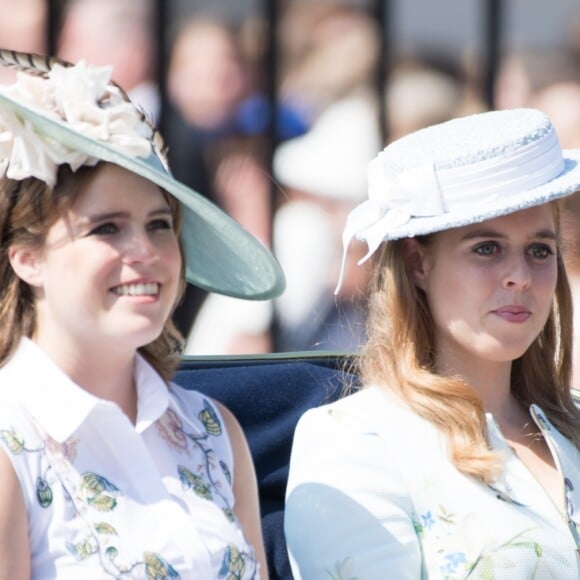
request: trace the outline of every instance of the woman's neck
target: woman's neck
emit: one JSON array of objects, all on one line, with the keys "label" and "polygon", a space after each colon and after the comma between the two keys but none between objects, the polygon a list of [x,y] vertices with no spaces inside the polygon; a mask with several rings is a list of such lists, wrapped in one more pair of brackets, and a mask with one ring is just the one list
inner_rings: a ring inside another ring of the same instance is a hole
[{"label": "woman's neck", "polygon": [[511,408],[515,402],[511,393],[511,376],[512,362],[501,361],[497,362],[486,360],[472,359],[464,355],[459,357],[439,357],[437,368],[441,374],[460,378],[476,391],[482,402],[485,411],[491,413],[498,418],[503,415],[505,411]]}]

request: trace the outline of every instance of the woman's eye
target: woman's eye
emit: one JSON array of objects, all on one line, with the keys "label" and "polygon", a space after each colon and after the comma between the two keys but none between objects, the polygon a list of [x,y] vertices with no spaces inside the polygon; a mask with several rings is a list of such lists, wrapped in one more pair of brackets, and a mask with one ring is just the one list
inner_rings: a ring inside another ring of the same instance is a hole
[{"label": "woman's eye", "polygon": [[474,252],[480,255],[485,256],[490,256],[495,255],[499,250],[499,245],[495,242],[486,242],[478,245],[474,248]]},{"label": "woman's eye", "polygon": [[168,219],[155,219],[148,223],[147,230],[151,231],[172,229],[172,222]]},{"label": "woman's eye", "polygon": [[89,233],[91,235],[109,235],[117,233],[119,229],[117,225],[111,222],[106,222],[92,229]]},{"label": "woman's eye", "polygon": [[529,253],[536,259],[545,259],[555,254],[554,250],[548,245],[542,244],[535,244],[529,249]]}]

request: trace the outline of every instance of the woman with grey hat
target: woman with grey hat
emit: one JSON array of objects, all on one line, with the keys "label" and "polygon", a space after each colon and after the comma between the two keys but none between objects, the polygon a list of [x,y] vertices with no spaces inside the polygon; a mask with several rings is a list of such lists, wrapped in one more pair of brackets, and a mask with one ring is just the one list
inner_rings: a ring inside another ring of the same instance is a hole
[{"label": "woman with grey hat", "polygon": [[0,89],[0,297],[0,578],[267,578],[259,515],[256,480],[248,447],[238,422],[225,407],[199,393],[182,389],[169,381],[178,362],[182,340],[170,321],[186,279],[208,290],[251,299],[271,298],[283,290],[284,280],[278,264],[264,246],[203,197],[173,179],[167,167],[159,135],[110,79],[111,67],[74,66],[30,55],[0,51],[0,61],[19,69],[17,83]]},{"label": "woman with grey hat", "polygon": [[562,260],[558,200],[580,189],[580,151],[562,151],[549,119],[538,110],[522,109],[472,115],[421,130],[393,142],[368,165],[369,198],[350,213],[344,236],[345,248],[354,236],[369,244],[367,258],[376,257],[367,324],[368,341],[359,363],[364,388],[338,401],[306,412],[297,426],[290,465],[285,524],[290,557],[296,578],[398,578],[551,578],[580,579],[580,412],[570,386],[572,323],[570,290]]}]

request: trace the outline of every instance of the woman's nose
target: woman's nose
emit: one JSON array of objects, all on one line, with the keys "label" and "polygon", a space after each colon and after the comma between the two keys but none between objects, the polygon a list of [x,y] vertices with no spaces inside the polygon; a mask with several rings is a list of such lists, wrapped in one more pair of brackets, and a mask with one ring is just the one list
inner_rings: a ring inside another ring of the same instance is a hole
[{"label": "woman's nose", "polygon": [[506,261],[506,271],[504,277],[504,286],[511,288],[520,288],[524,289],[530,286],[531,282],[531,271],[530,266],[525,256],[513,256],[512,258]]},{"label": "woman's nose", "polygon": [[149,263],[154,261],[158,258],[158,254],[154,245],[146,232],[132,232],[124,249],[123,255],[125,260],[129,262],[136,262]]}]

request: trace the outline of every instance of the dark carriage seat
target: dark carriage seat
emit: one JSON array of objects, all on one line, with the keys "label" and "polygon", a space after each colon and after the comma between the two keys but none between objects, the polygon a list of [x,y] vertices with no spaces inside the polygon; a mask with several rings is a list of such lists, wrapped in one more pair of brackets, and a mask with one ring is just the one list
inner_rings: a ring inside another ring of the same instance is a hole
[{"label": "dark carriage seat", "polygon": [[185,357],[175,377],[175,382],[187,388],[195,389],[223,403],[235,414],[246,434],[256,468],[259,488],[263,531],[271,579],[292,580],[283,531],[284,500],[292,438],[298,418],[308,409],[336,399],[346,384],[356,384],[356,377],[343,370],[350,361],[347,357],[333,355],[301,354],[289,355],[269,355],[253,357],[211,357],[205,358]]}]

